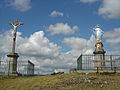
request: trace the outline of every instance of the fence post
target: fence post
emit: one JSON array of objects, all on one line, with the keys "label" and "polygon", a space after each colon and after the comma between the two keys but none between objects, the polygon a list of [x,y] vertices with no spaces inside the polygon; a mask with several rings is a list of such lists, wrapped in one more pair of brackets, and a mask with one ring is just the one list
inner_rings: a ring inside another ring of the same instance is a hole
[{"label": "fence post", "polygon": [[77,70],[82,70],[82,53],[77,60]]},{"label": "fence post", "polygon": [[113,68],[112,65],[113,67],[112,60],[112,55],[110,55],[111,66],[111,70],[113,70]]},{"label": "fence post", "polygon": [[114,67],[114,73],[116,73],[116,71],[117,67]]},{"label": "fence post", "polygon": [[97,67],[97,74],[99,71],[99,67]]},{"label": "fence post", "polygon": [[10,69],[10,61],[8,61],[8,75],[9,77]]},{"label": "fence post", "polygon": [[0,61],[0,67],[1,65],[1,59]]}]

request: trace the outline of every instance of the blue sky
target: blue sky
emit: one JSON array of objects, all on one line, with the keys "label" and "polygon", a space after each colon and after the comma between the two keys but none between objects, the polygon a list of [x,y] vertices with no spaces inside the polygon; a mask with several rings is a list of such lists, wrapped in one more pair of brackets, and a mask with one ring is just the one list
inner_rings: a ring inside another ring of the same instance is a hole
[{"label": "blue sky", "polygon": [[[91,27],[93,27],[97,24],[100,24],[103,28],[105,30],[110,30],[114,28],[119,27],[119,19],[112,19],[104,18],[100,15],[98,15],[98,10],[99,8],[102,4],[102,2],[98,1],[99,2],[89,3],[83,3],[78,0],[37,0],[35,1],[31,0],[27,0],[25,1],[30,1],[29,3],[31,8],[27,10],[23,11],[20,10],[22,9],[16,9],[17,6],[8,5],[9,3],[13,1],[14,3],[14,0],[8,0],[9,2],[8,4],[6,0],[2,0],[0,3],[2,3],[3,4],[1,8],[0,9],[0,17],[1,20],[0,25],[1,25],[0,29],[4,30],[12,28],[8,23],[13,21],[17,18],[19,18],[21,22],[23,22],[25,23],[23,27],[22,25],[19,30],[20,31],[23,33],[23,36],[28,36],[34,32],[38,30],[42,30],[43,29],[51,24],[60,23],[58,22],[67,23],[70,25],[76,25],[80,27],[79,32],[81,34],[86,34],[84,33],[86,30],[87,35],[86,35],[87,37],[90,32]],[[55,10],[59,12],[61,12],[65,15],[61,17],[60,16],[56,17],[51,17],[49,16],[52,11],[54,11]],[[23,1],[25,0],[20,0]]]},{"label": "blue sky", "polygon": [[[22,45],[26,47],[27,45],[32,48],[34,47],[35,48],[34,44],[39,45],[39,43],[41,47],[44,51],[44,48],[50,49],[52,53],[58,53],[59,56],[63,57],[67,54],[71,53],[75,54],[70,57],[75,59],[82,53],[87,53],[88,51],[92,52],[94,49],[94,38],[92,30],[93,27],[98,24],[101,25],[102,30],[105,32],[103,37],[104,49],[107,51],[120,51],[119,44],[120,46],[120,9],[119,11],[120,5],[119,7],[120,1],[118,0],[1,0],[0,3],[0,33],[1,37],[0,41],[2,42],[1,47],[1,54],[9,52],[10,48],[10,47],[7,46],[12,42],[4,42],[2,38],[8,38],[10,35],[10,31],[13,27],[7,23],[15,21],[15,19],[19,19],[20,21],[24,23],[24,25],[19,27],[18,30],[19,34],[18,35],[18,48],[17,52],[23,54],[21,55],[25,54],[27,56],[29,55],[37,60],[35,62],[39,61],[33,53],[28,53],[30,50],[26,50],[22,48],[21,50]],[[37,49],[33,50],[30,51],[36,52],[38,56],[41,56],[45,58],[44,62],[50,58],[46,58],[51,54],[39,52],[38,53]],[[29,43],[30,40],[36,42],[33,44]],[[58,55],[54,56],[51,55],[51,58],[53,58],[58,57],[56,56]],[[39,42],[39,36],[36,35],[41,35],[41,38]],[[68,64],[71,60],[72,59],[68,59]],[[50,43],[54,44],[53,45],[52,47]],[[7,45],[5,46],[3,45],[7,43]],[[46,44],[46,47],[44,47],[44,44]],[[40,48],[36,46],[36,48],[40,49]],[[75,61],[72,58],[73,62]],[[43,66],[47,64],[45,62],[45,64]],[[46,42],[48,43],[43,43]],[[31,46],[28,45],[30,44]],[[24,51],[19,51],[22,50]],[[53,63],[54,65],[54,60]],[[73,67],[75,66],[74,64]]]}]

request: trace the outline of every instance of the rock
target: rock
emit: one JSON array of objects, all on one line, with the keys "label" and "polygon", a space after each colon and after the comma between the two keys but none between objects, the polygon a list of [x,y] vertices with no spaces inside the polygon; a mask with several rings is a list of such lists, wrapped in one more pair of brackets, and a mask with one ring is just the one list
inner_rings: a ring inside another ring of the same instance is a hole
[{"label": "rock", "polygon": [[103,82],[106,84],[109,82],[105,81]]},{"label": "rock", "polygon": [[90,73],[85,73],[87,75]]},{"label": "rock", "polygon": [[91,81],[92,80],[88,80],[89,84]]},{"label": "rock", "polygon": [[102,84],[100,85],[101,89],[104,85]]}]

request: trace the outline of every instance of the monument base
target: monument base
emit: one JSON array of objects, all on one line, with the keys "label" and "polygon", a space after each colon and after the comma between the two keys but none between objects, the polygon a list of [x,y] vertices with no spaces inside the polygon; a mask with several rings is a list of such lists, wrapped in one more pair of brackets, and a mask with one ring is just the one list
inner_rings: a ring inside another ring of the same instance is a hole
[{"label": "monument base", "polygon": [[17,74],[8,74],[8,76],[20,76]]},{"label": "monument base", "polygon": [[103,69],[103,68],[105,65],[105,55],[106,51],[104,51],[102,42],[101,41],[97,41],[95,46],[96,48],[94,52],[92,53],[96,56],[94,58],[95,64],[95,68],[99,68]]},{"label": "monument base", "polygon": [[17,57],[18,59],[19,55],[16,53],[11,52],[6,56],[9,57],[15,57],[13,58]]},{"label": "monument base", "polygon": [[19,57],[17,53],[10,53],[7,55],[8,59],[8,74],[12,76],[14,76],[15,75],[16,77],[17,73],[17,61],[18,57]]},{"label": "monument base", "polygon": [[101,54],[102,55],[106,53],[106,50],[105,52],[102,48],[102,50],[96,50],[92,53],[95,54]]}]

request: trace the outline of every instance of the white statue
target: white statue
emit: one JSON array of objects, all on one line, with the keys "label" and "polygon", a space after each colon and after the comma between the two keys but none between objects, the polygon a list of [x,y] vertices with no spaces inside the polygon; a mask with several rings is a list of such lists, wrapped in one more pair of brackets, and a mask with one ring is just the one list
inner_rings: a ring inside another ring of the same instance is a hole
[{"label": "white statue", "polygon": [[17,31],[17,27],[21,25],[23,25],[23,23],[18,22],[18,19],[16,19],[16,22],[9,23],[13,26],[13,38],[16,38]]},{"label": "white statue", "polygon": [[19,24],[17,25],[12,24],[14,28],[13,29],[13,33],[12,31],[13,35],[13,38],[16,38],[17,30],[17,26],[18,28]]},{"label": "white statue", "polygon": [[101,43],[102,37],[104,33],[101,29],[99,25],[96,25],[96,27],[92,29],[95,31],[93,31],[95,35],[96,39],[96,41],[100,41]]},{"label": "white statue", "polygon": [[14,28],[15,31],[20,24],[16,25],[12,24]]}]

